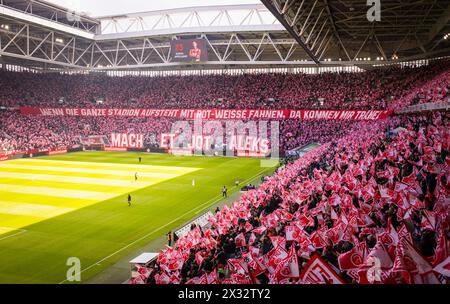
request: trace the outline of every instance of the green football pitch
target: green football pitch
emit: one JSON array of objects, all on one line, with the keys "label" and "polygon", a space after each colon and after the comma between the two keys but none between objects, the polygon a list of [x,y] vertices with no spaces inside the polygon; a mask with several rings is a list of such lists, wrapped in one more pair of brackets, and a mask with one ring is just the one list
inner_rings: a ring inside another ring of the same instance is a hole
[{"label": "green football pitch", "polygon": [[[273,168],[261,167],[261,160],[217,157],[181,157],[157,154],[102,152],[82,152],[56,156],[0,162],[0,283],[66,283],[67,261],[73,256],[81,261],[81,280],[85,281],[112,265],[120,259],[179,226],[200,215],[222,199],[221,190],[225,184],[232,193],[239,190],[233,185],[237,178],[243,185],[263,174],[272,172]],[[132,197],[132,206],[128,207],[127,198],[130,193]],[[142,163],[138,163],[138,156],[142,157]],[[135,182],[135,173],[139,178]]]}]

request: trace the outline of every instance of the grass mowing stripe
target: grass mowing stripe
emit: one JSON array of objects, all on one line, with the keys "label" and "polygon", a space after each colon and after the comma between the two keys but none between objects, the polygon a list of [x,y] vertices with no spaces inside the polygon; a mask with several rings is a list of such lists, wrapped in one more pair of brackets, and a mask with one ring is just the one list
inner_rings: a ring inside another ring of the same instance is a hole
[{"label": "grass mowing stripe", "polygon": [[101,178],[89,177],[79,177],[59,175],[39,174],[26,173],[8,172],[2,172],[0,178],[5,178],[26,180],[35,181],[46,181],[57,182],[64,181],[64,183],[86,184],[106,186],[124,186],[124,183],[127,187],[136,188],[141,188],[160,181],[162,180],[159,178],[142,178],[136,182],[130,179],[126,181],[118,179]]},{"label": "grass mowing stripe", "polygon": [[133,170],[139,170],[161,172],[174,171],[175,173],[180,172],[188,172],[197,170],[200,168],[196,168],[176,167],[177,166],[170,167],[166,166],[144,165],[121,164],[113,163],[100,163],[77,161],[64,161],[52,160],[48,161],[39,159],[30,159],[26,160],[21,160],[13,161],[9,162],[19,164],[23,163],[27,165],[31,163],[36,166],[52,166],[57,165],[61,167],[65,167],[94,168],[115,168],[119,169],[122,168],[128,171]]},{"label": "grass mowing stripe", "polygon": [[[199,211],[193,214],[197,214],[205,210],[219,201],[224,199],[219,195],[200,205],[186,213],[180,216],[168,223],[148,233],[134,241],[130,243],[93,264],[84,269],[80,270],[79,274],[80,274],[100,264],[115,255],[121,252],[131,246],[147,238],[151,235],[167,227],[181,219],[186,216],[199,209]],[[268,171],[268,169],[264,169],[254,176],[249,178],[240,184],[245,184],[253,180],[257,177]],[[65,279],[58,284],[63,284],[69,280]],[[232,189],[240,187],[234,186]],[[212,202],[210,201],[215,200]]]},{"label": "grass mowing stripe", "polygon": [[[125,181],[134,181],[134,175],[135,171],[124,174],[119,175],[115,174],[107,174],[99,172],[91,173],[86,173],[85,171],[73,172],[67,172],[62,170],[56,171],[42,170],[35,167],[11,168],[7,168],[0,166],[0,176],[9,173],[39,174],[43,174],[51,176],[62,176],[62,178],[68,177],[86,177],[104,179],[109,179]],[[144,177],[138,173],[139,180],[146,180],[151,181],[156,180],[161,178],[159,177]]]},{"label": "grass mowing stripe", "polygon": [[[37,174],[18,172],[3,172],[0,178],[0,190],[6,187],[8,191],[3,191],[4,197],[11,196],[11,192],[16,193],[20,193],[24,192],[29,193],[36,194],[38,188],[42,187],[41,191],[50,193],[56,196],[71,197],[82,197],[86,195],[92,197],[92,193],[105,192],[109,196],[103,196],[101,200],[109,198],[112,193],[119,195],[152,185],[165,180],[164,178],[148,178],[139,176],[140,181],[134,181],[114,180],[84,177],[78,177],[42,174]],[[49,218],[61,215],[75,210],[75,208],[67,208],[56,206],[49,206],[41,204],[29,204],[12,200],[4,202],[0,202],[0,213],[5,215],[30,216],[34,219],[25,221],[26,225],[33,224]],[[181,168],[176,176],[186,172],[196,170],[192,169]],[[17,227],[15,224],[13,228],[9,227],[8,231],[12,230]],[[15,185],[23,185],[24,190]],[[20,164],[29,167],[28,164]],[[79,190],[83,192],[73,192]],[[96,190],[90,192],[87,190]],[[85,204],[84,207],[90,204]]]},{"label": "grass mowing stripe", "polygon": [[[47,194],[26,194],[20,193],[20,201],[25,202],[31,204],[42,204],[44,201],[46,205],[53,206],[57,206],[61,207],[78,209],[86,206],[91,205],[97,202],[96,200],[88,199],[81,199],[81,198],[69,200],[63,200],[59,197],[51,196],[51,194],[45,195]],[[9,202],[14,202],[18,200],[18,195],[0,191],[0,196],[2,201]]]},{"label": "grass mowing stripe", "polygon": [[0,201],[0,213],[6,214],[17,215],[28,215],[48,218],[60,215],[75,210],[74,208],[69,208],[52,206],[41,204],[32,204],[20,202],[15,202],[17,201],[12,202]]},{"label": "grass mowing stripe", "polygon": [[23,185],[0,184],[0,191],[4,193],[8,192],[13,193],[22,194],[20,193],[31,194],[39,194],[48,193],[52,196],[60,197],[65,198],[74,198],[72,199],[83,198],[97,200],[97,201],[104,200],[117,196],[117,193],[112,193],[91,191],[79,190],[62,189],[50,187],[35,187]]},{"label": "grass mowing stripe", "polygon": [[[153,180],[155,181],[153,183],[149,182],[144,182],[124,181],[121,186],[109,185],[105,185],[91,184],[87,182],[83,183],[76,183],[72,181],[67,181],[64,179],[60,179],[59,181],[41,180],[38,179],[34,180],[25,179],[7,178],[0,177],[0,184],[7,185],[21,185],[25,188],[26,187],[32,187],[39,188],[39,187],[59,189],[61,191],[65,189],[69,190],[90,191],[106,193],[115,193],[120,194],[131,191],[154,184],[162,181],[166,179]],[[142,187],[138,187],[138,183],[140,183]]]},{"label": "grass mowing stripe", "polygon": [[18,229],[22,229],[26,226],[28,226],[40,221],[44,218],[40,216],[24,215],[14,215],[2,213],[0,213],[0,223],[1,227],[11,228]]},{"label": "grass mowing stripe", "polygon": [[[139,176],[145,177],[164,178],[173,178],[178,176],[184,173],[180,172],[189,173],[195,171],[199,169],[194,169],[170,173],[146,171],[144,172],[133,170],[111,170],[103,169],[87,168],[69,167],[47,166],[36,166],[39,170],[59,172],[81,172],[86,174],[93,173],[100,173],[113,175],[124,176],[130,176],[130,178],[134,178],[134,174],[137,172]],[[29,169],[34,167],[24,164],[13,164],[7,163],[2,165],[2,167],[7,168],[20,169],[22,168]]]}]

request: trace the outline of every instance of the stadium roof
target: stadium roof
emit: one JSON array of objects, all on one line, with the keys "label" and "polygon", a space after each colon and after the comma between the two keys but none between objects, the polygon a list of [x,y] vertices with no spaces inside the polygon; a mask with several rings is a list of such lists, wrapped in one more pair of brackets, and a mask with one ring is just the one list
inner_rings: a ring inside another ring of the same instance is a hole
[{"label": "stadium roof", "polygon": [[[450,0],[436,0],[407,1],[385,0],[381,1],[380,22],[370,22],[367,17],[367,13],[370,8],[365,1],[333,0],[261,0],[266,6],[298,41],[308,53],[311,59],[317,62],[323,58],[322,53],[328,57],[339,58],[346,60],[355,60],[359,57],[384,57],[385,61],[395,56],[407,57],[414,56],[426,56],[441,48],[449,48],[448,44],[443,42],[443,37],[450,32]],[[313,43],[317,37],[323,42],[322,46]]]},{"label": "stadium roof", "polygon": [[[240,67],[286,67],[355,65],[365,68],[385,62],[429,58],[448,54],[450,46],[444,36],[450,32],[450,0],[433,0],[411,1],[383,0],[381,8],[381,22],[370,22],[366,17],[368,8],[365,1],[335,0],[262,0],[261,4],[211,6],[192,7],[116,15],[93,18],[44,1],[34,0],[0,0],[0,62],[39,68],[57,68],[91,70],[167,69],[186,69]],[[170,57],[170,41],[181,38],[203,38],[207,40],[209,61],[200,64],[173,63]]]}]

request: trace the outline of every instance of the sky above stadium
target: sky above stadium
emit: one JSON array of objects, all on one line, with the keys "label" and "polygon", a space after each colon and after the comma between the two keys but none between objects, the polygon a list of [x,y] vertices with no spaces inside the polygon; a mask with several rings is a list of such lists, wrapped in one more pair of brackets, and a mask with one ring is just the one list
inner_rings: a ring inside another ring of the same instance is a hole
[{"label": "sky above stadium", "polygon": [[181,0],[168,0],[160,1],[152,0],[148,1],[138,0],[94,0],[96,1],[88,0],[46,0],[49,2],[69,8],[75,11],[86,13],[92,16],[100,16],[147,11],[169,9],[185,7],[215,5],[225,5],[248,4],[261,3],[260,0]]}]

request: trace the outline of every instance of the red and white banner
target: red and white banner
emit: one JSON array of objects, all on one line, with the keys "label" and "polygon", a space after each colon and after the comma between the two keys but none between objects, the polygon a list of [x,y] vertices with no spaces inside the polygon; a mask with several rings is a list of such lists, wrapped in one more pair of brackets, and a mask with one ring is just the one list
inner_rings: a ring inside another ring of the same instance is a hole
[{"label": "red and white banner", "polygon": [[111,134],[111,147],[114,148],[135,148],[140,149],[144,148],[144,136],[143,134],[123,133],[115,133]]},{"label": "red and white banner", "polygon": [[44,108],[22,107],[19,109],[23,115],[46,116],[67,116],[90,117],[127,117],[170,118],[192,120],[199,117],[205,120],[284,120],[292,119],[293,120],[352,120],[356,121],[367,120],[376,120],[385,119],[393,113],[389,111],[367,110],[303,110],[281,109],[144,109],[82,108]]},{"label": "red and white banner", "polygon": [[343,284],[345,283],[338,275],[328,264],[328,263],[321,259],[319,255],[314,255],[304,268],[300,275],[300,279],[305,282],[313,284]]}]

